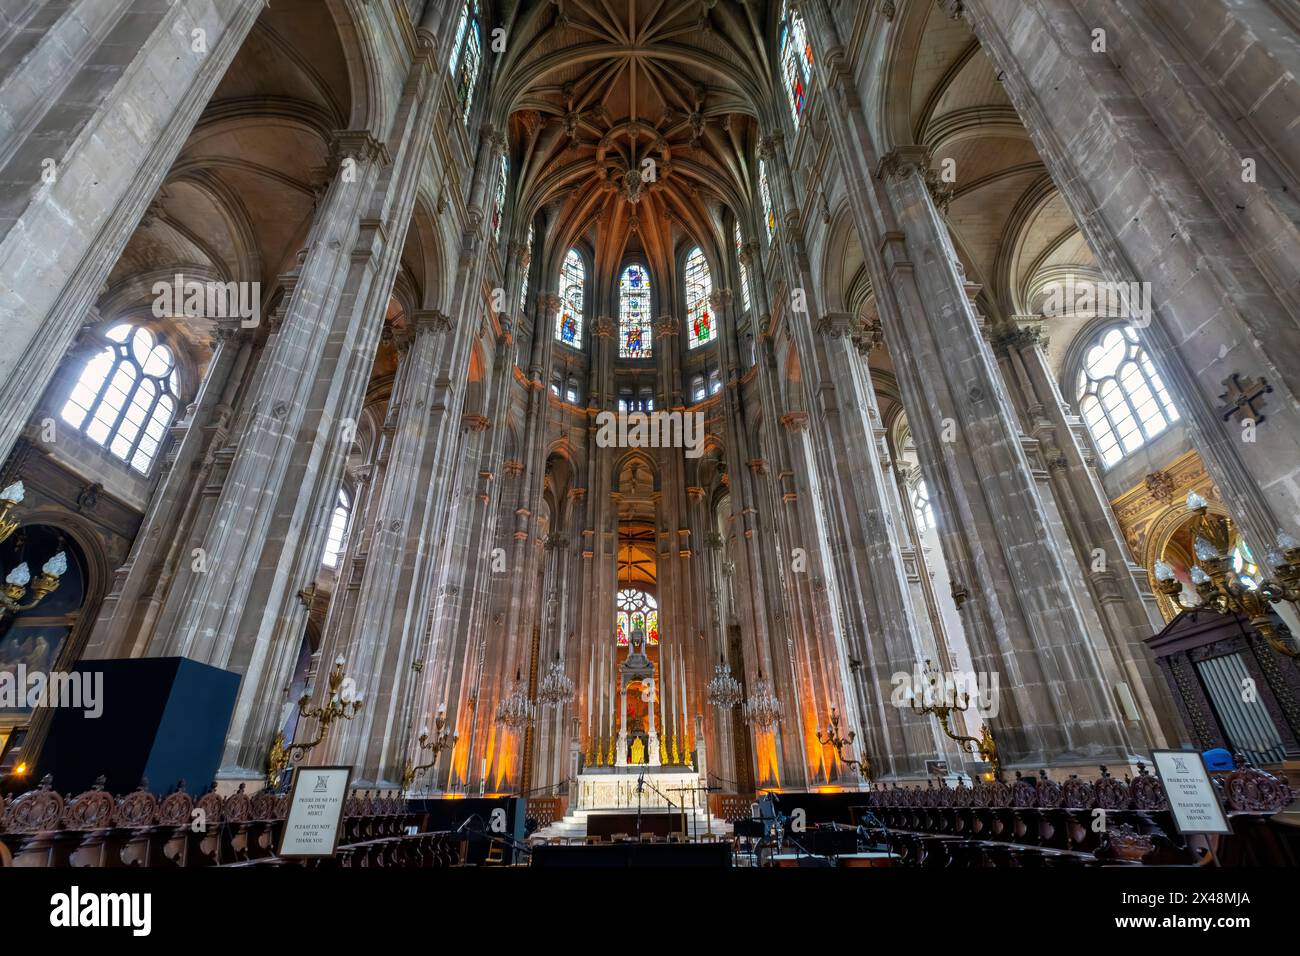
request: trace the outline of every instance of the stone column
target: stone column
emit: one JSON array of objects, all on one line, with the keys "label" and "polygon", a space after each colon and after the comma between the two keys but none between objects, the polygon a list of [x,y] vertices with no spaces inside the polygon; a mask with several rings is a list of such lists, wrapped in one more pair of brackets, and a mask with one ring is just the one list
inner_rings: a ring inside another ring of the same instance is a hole
[{"label": "stone column", "polygon": [[886,273],[872,287],[895,289],[896,299],[880,295],[881,314],[922,469],[941,519],[941,538],[956,592],[968,592],[962,611],[976,670],[1000,674],[999,714],[991,723],[1007,764],[1127,758],[1132,750],[1092,644],[1077,638],[1090,632],[1036,484],[998,372],[965,289],[956,254],[927,184],[928,154],[918,147],[893,151],[881,161],[879,175],[897,227],[881,237],[880,251]]},{"label": "stone column", "polygon": [[365,219],[387,150],[366,133],[341,134],[334,155],[339,170],[321,203],[308,238],[308,249],[283,320],[271,337],[260,364],[244,430],[203,539],[203,566],[196,570],[183,567],[172,587],[150,653],[185,656],[244,675],[223,766],[238,774],[260,766],[307,613],[296,593],[315,577],[340,478],[344,453],[360,406],[386,310],[400,242],[391,244],[383,222]]},{"label": "stone column", "polygon": [[1045,502],[1053,506],[1058,539],[1065,549],[1071,577],[1086,586],[1092,597],[1088,629],[1098,637],[1099,658],[1115,694],[1122,695],[1121,683],[1137,703],[1147,744],[1158,747],[1175,746],[1184,736],[1174,704],[1143,640],[1163,628],[1162,618],[1146,582],[1146,570],[1133,563],[1094,467],[1084,422],[1069,413],[1044,354],[1038,329],[1011,326],[994,335],[992,343],[1010,396],[1030,441]]},{"label": "stone column", "polygon": [[426,585],[436,557],[424,543],[429,510],[444,507],[445,495],[434,492],[450,473],[443,459],[454,454],[460,417],[447,411],[450,383],[439,379],[445,353],[453,349],[452,321],[439,311],[414,312],[407,327],[400,382],[392,398],[396,405],[396,428],[378,497],[369,548],[359,572],[361,579],[355,612],[343,620],[331,614],[322,639],[322,660],[344,655],[368,703],[358,718],[336,727],[327,752],[328,761],[352,765],[359,785],[394,786],[400,781],[401,757],[414,728],[428,716],[410,713],[409,683],[420,675],[411,669],[423,642],[422,624],[428,600]]},{"label": "stone column", "polygon": [[26,55],[0,74],[0,100],[6,105],[0,120],[0,191],[6,198],[0,211],[0,328],[5,329],[6,347],[0,357],[0,460],[4,460],[65,355],[81,323],[262,8],[264,0],[212,0],[199,4],[165,4],[147,0],[79,0],[54,10],[31,6],[28,13],[39,18],[12,24],[15,31],[30,31],[38,36]]},{"label": "stone column", "polygon": [[[1297,84],[1292,24],[1267,4],[1147,2],[1083,0],[965,0],[955,3],[999,71],[1004,87],[1108,279],[1149,283],[1153,320],[1137,332],[1174,396],[1189,434],[1256,555],[1265,552],[1279,524],[1294,531],[1300,523],[1300,364],[1285,359],[1300,350],[1300,234],[1295,196],[1297,149],[1293,135],[1280,133],[1279,122],[1290,122]],[[1259,378],[1273,389],[1250,407],[1236,404],[1238,383]],[[1095,29],[1104,31],[1106,52],[1094,52]]]},{"label": "stone column", "polygon": [[1090,633],[1063,554],[1056,541],[992,354],[982,334],[950,236],[930,192],[929,154],[921,147],[901,146],[882,157],[826,0],[806,0],[807,18],[822,51],[818,66],[834,143],[843,166],[852,210],[900,390],[940,529],[940,537],[976,670],[999,676],[998,717],[990,721],[1005,767],[1127,759],[1134,750],[1093,645],[1079,636]]}]

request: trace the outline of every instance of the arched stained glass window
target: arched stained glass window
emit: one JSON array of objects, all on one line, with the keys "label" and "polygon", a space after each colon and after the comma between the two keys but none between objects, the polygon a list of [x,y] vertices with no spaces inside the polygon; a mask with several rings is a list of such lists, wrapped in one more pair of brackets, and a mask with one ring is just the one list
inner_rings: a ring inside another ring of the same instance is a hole
[{"label": "arched stained glass window", "polygon": [[561,267],[559,281],[560,312],[557,316],[556,337],[563,343],[577,348],[581,348],[584,319],[584,292],[585,270],[581,256],[576,250],[570,249],[566,255]]},{"label": "arched stained glass window", "polygon": [[619,339],[619,357],[636,359],[652,357],[651,329],[651,293],[649,275],[645,268],[637,263],[629,266],[622,273],[619,286],[620,308]]},{"label": "arched stained glass window", "polygon": [[177,380],[174,357],[170,349],[156,340],[148,329],[124,323],[113,327],[105,333],[107,346],[87,363],[61,410],[62,419],[142,474],[149,472],[177,409]]},{"label": "arched stained glass window", "polygon": [[760,195],[766,227],[768,241],[770,242],[774,236],[776,229],[776,217],[772,205],[765,160],[759,159],[759,181]]},{"label": "arched stained glass window", "polygon": [[481,40],[481,29],[476,1],[473,5],[467,1],[462,8],[457,34],[457,40],[450,63],[451,71],[456,84],[456,98],[464,122],[468,124],[481,62],[482,49]]},{"label": "arched stained glass window", "polygon": [[699,247],[695,247],[686,258],[684,274],[688,328],[688,348],[694,348],[714,339],[714,318],[711,313],[709,300],[712,291],[710,271],[703,252]]},{"label": "arched stained glass window", "polygon": [[1079,378],[1077,393],[1080,409],[1104,464],[1110,466],[1166,430],[1168,426],[1179,420],[1179,414],[1154,366],[1131,328],[1114,327],[1104,332],[1086,354]]},{"label": "arched stained glass window", "polygon": [[734,222],[734,240],[740,269],[742,302],[744,311],[748,312],[751,306],[751,300],[749,272],[743,257],[743,236],[741,231],[739,219]]},{"label": "arched stained glass window", "polygon": [[322,563],[331,568],[335,568],[342,553],[351,510],[351,504],[350,497],[345,489],[340,488],[337,499],[335,508],[332,513]]},{"label": "arched stained glass window", "polygon": [[519,310],[522,314],[525,310],[533,246],[535,235],[534,223],[530,222],[525,244],[524,251],[520,264],[521,280],[520,278]]},{"label": "arched stained glass window", "polygon": [[645,633],[648,645],[657,645],[659,641],[657,603],[653,595],[639,589],[626,588],[619,591],[617,597],[616,635],[619,646],[629,646],[632,631],[639,627]]},{"label": "arched stained glass window", "polygon": [[495,193],[491,224],[494,243],[499,242],[508,185],[509,166],[507,157],[503,154],[500,159],[499,170]]},{"label": "arched stained glass window", "polygon": [[788,3],[783,3],[780,38],[780,57],[789,105],[796,130],[800,125],[812,76],[813,52],[802,17],[796,12],[788,10]]}]

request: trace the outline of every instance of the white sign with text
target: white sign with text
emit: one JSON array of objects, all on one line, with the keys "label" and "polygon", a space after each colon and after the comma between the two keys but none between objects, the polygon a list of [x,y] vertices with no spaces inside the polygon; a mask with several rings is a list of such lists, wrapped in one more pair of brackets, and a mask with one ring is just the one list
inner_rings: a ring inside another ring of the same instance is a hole
[{"label": "white sign with text", "polygon": [[1195,751],[1154,751],[1152,756],[1156,770],[1163,784],[1176,827],[1183,834],[1228,834],[1232,832],[1221,806],[1215,788],[1199,752]]},{"label": "white sign with text", "polygon": [[351,767],[298,767],[295,772],[291,797],[279,855],[283,857],[327,857],[333,855],[338,843],[351,774]]}]

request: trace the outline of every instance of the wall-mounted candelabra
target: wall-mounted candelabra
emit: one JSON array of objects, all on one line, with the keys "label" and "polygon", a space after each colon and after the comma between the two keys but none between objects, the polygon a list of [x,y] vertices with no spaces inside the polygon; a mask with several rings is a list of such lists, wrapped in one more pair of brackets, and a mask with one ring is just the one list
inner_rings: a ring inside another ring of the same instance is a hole
[{"label": "wall-mounted candelabra", "polygon": [[835,707],[831,707],[829,725],[826,729],[817,731],[817,740],[824,746],[833,747],[840,761],[860,774],[870,783],[874,780],[870,759],[864,755],[860,760],[846,757],[843,752],[844,748],[853,744],[856,737],[856,733],[849,729],[847,736],[841,737],[839,730],[840,719]]},{"label": "wall-mounted candelabra", "polygon": [[945,680],[928,658],[923,665],[928,685],[934,689],[934,695],[927,702],[924,692],[919,699],[910,686],[904,693],[913,712],[919,716],[933,714],[939,722],[946,736],[956,742],[962,751],[972,755],[976,754],[989,765],[995,778],[1001,778],[1000,761],[996,744],[987,723],[982,723],[979,738],[956,734],[951,727],[951,717],[953,713],[963,713],[969,709],[970,695],[968,690],[960,694],[955,681]]},{"label": "wall-mounted candelabra", "polygon": [[[58,587],[60,578],[67,572],[67,555],[61,548],[45,562],[40,573],[33,577],[26,561],[21,562],[9,571],[0,590],[0,621],[7,615],[15,615],[33,608]],[[0,544],[6,541],[19,529],[20,521],[10,518],[10,513],[26,497],[22,481],[16,481],[0,491]]]},{"label": "wall-mounted candelabra", "polygon": [[328,678],[328,692],[325,702],[320,707],[310,708],[311,692],[306,690],[298,702],[299,715],[304,719],[317,719],[319,724],[317,737],[311,741],[285,746],[283,731],[277,733],[268,755],[267,787],[273,790],[278,788],[283,774],[292,763],[300,761],[312,750],[326,739],[331,725],[336,719],[353,720],[363,708],[363,695],[357,694],[353,680],[344,674],[345,660],[340,654]]},{"label": "wall-mounted candelabra", "polygon": [[446,719],[446,707],[441,705],[436,715],[434,729],[432,733],[427,727],[423,728],[418,738],[419,753],[429,752],[430,758],[428,762],[413,766],[408,760],[403,773],[403,788],[409,790],[417,777],[435,766],[441,752],[455,746],[459,739],[458,734],[451,731]]},{"label": "wall-mounted candelabra", "polygon": [[[1300,541],[1285,531],[1278,531],[1275,548],[1270,548],[1266,560],[1276,576],[1251,587],[1236,574],[1230,550],[1230,536],[1227,520],[1208,515],[1208,502],[1196,492],[1190,492],[1187,499],[1187,508],[1197,517],[1192,529],[1197,564],[1190,569],[1190,576],[1201,605],[1221,613],[1235,613],[1248,619],[1251,627],[1277,652],[1292,658],[1300,656],[1292,643],[1279,634],[1271,615],[1271,605],[1285,601],[1295,604],[1300,601]],[[1158,560],[1154,568],[1157,589],[1177,603],[1183,588],[1171,564]]]}]

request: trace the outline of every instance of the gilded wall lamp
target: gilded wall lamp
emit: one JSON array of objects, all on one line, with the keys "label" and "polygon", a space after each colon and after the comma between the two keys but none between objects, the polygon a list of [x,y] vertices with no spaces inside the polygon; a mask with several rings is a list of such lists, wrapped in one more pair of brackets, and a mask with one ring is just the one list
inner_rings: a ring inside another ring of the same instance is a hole
[{"label": "gilded wall lamp", "polygon": [[823,731],[817,730],[817,740],[824,746],[833,747],[840,761],[858,772],[869,782],[874,781],[870,760],[865,756],[860,760],[849,758],[843,754],[843,749],[853,744],[856,735],[851,729],[844,738],[839,735],[839,716],[836,709],[833,705],[830,714],[829,726]]},{"label": "gilded wall lamp", "polygon": [[267,786],[271,789],[278,789],[283,772],[294,762],[300,761],[313,749],[325,740],[333,722],[338,719],[353,720],[363,707],[363,696],[356,693],[354,681],[344,673],[345,660],[341,654],[336,660],[328,679],[328,693],[321,707],[310,708],[311,692],[306,690],[298,702],[299,715],[304,719],[318,719],[319,725],[317,737],[312,741],[285,746],[283,732],[277,732],[268,756]]},{"label": "gilded wall lamp", "polygon": [[961,750],[968,754],[976,754],[989,765],[995,778],[1001,779],[1001,770],[997,747],[987,723],[982,723],[979,738],[955,734],[951,728],[950,720],[952,713],[963,713],[969,709],[969,690],[959,696],[956,681],[944,680],[928,658],[924,663],[924,672],[930,685],[936,692],[927,704],[925,692],[918,698],[912,688],[907,688],[904,695],[914,713],[920,716],[931,714],[936,716],[946,736],[958,743]]},{"label": "gilded wall lamp", "polygon": [[420,754],[428,750],[430,757],[429,762],[414,766],[408,761],[403,773],[403,789],[410,789],[416,778],[435,766],[441,752],[456,745],[459,739],[458,734],[453,733],[447,723],[445,703],[439,707],[435,720],[435,726],[432,735],[427,727],[422,728],[418,741]]},{"label": "gilded wall lamp", "polygon": [[[0,590],[0,621],[6,615],[17,614],[34,608],[50,593],[58,587],[59,579],[66,573],[68,565],[65,551],[61,548],[45,562],[40,573],[33,578],[27,563],[23,561],[9,571]],[[16,481],[0,491],[0,544],[9,539],[19,527],[19,522],[9,517],[12,509],[22,502],[25,496],[25,490],[21,481]],[[30,594],[30,600],[24,601]]]},{"label": "gilded wall lamp", "polygon": [[[1235,571],[1229,549],[1230,543],[1227,521],[1209,517],[1207,501],[1194,491],[1187,497],[1187,508],[1197,517],[1192,529],[1197,563],[1189,571],[1201,605],[1220,613],[1234,613],[1247,618],[1251,627],[1277,652],[1292,658],[1300,656],[1292,643],[1279,634],[1271,616],[1271,604],[1300,601],[1300,542],[1288,533],[1279,531],[1275,548],[1268,551],[1268,563],[1277,577],[1254,586],[1245,582]],[[1183,588],[1171,564],[1158,560],[1154,568],[1157,589],[1177,602]]]}]

